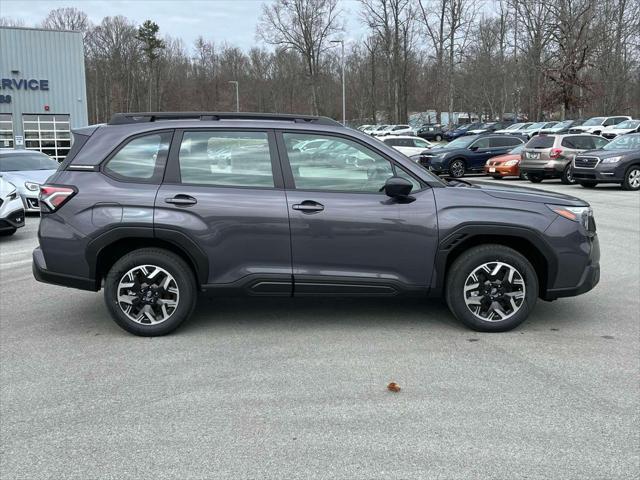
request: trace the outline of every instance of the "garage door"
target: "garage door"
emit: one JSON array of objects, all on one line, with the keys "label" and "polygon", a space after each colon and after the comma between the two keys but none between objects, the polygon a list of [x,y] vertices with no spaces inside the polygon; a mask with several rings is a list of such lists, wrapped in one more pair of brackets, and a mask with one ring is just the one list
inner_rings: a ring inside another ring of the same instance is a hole
[{"label": "garage door", "polygon": [[13,148],[14,144],[13,132],[12,121],[12,114],[0,114],[0,148]]},{"label": "garage door", "polygon": [[49,115],[23,114],[23,125],[25,144],[25,149],[37,150],[48,155],[58,161],[62,161],[66,157],[71,145],[71,137],[69,119],[69,115],[61,114]]}]

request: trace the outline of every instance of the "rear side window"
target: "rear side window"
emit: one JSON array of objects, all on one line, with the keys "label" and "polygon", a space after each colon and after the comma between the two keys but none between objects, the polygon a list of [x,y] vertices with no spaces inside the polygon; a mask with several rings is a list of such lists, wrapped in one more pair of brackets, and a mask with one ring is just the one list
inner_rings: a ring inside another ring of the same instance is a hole
[{"label": "rear side window", "polygon": [[522,142],[520,139],[513,137],[491,137],[491,147],[511,147],[516,146],[522,144]]},{"label": "rear side window", "polygon": [[161,179],[168,152],[172,133],[164,132],[137,137],[131,140],[118,150],[105,165],[105,172],[116,178],[124,180],[146,182],[157,182]]},{"label": "rear side window", "polygon": [[562,142],[562,146],[569,148],[580,150],[590,150],[595,148],[594,137],[586,136],[574,136],[570,137],[565,137]]},{"label": "rear side window", "polygon": [[553,147],[555,141],[555,137],[551,136],[542,135],[540,136],[535,136],[528,142],[526,146],[527,148],[540,149],[550,148]]},{"label": "rear side window", "polygon": [[193,132],[186,131],[183,135],[179,153],[179,162],[181,182],[188,184],[202,184],[216,186],[255,187],[274,187],[272,167],[268,136],[266,132],[237,131],[201,131]]}]

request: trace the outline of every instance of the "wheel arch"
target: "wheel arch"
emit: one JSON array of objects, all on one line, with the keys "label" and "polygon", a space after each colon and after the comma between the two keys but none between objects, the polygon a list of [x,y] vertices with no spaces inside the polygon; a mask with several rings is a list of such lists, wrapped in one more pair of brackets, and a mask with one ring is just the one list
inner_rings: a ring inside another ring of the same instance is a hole
[{"label": "wheel arch", "polygon": [[544,239],[541,234],[529,228],[509,225],[484,225],[468,224],[457,229],[445,237],[440,243],[437,251],[431,291],[434,295],[442,295],[445,287],[449,268],[454,261],[465,251],[476,246],[486,244],[497,244],[512,248],[520,253],[530,261],[537,275],[539,284],[539,296],[544,298],[549,287],[553,282],[557,274],[558,263],[556,255]]}]

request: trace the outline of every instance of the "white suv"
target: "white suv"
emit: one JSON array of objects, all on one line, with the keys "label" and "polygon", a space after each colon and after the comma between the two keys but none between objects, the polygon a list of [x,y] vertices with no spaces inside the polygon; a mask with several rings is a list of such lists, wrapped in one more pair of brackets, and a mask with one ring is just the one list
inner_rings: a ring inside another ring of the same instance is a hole
[{"label": "white suv", "polygon": [[408,135],[412,136],[415,135],[415,131],[413,129],[410,125],[402,124],[404,125],[395,125],[386,132],[386,134],[391,135]]},{"label": "white suv", "polygon": [[610,117],[593,117],[589,119],[581,125],[573,127],[569,130],[569,133],[588,133],[596,135],[600,135],[604,129],[618,124],[627,120],[631,120],[631,117],[627,116],[614,116]]}]

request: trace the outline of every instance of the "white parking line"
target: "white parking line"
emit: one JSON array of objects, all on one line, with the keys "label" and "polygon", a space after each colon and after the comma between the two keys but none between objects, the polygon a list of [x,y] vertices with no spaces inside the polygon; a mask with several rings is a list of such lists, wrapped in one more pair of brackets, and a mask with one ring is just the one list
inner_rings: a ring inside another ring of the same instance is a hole
[{"label": "white parking line", "polygon": [[2,263],[0,263],[0,268],[4,267],[8,267],[18,265],[24,264],[33,262],[32,261],[33,260],[31,258],[20,260],[10,262]]}]

